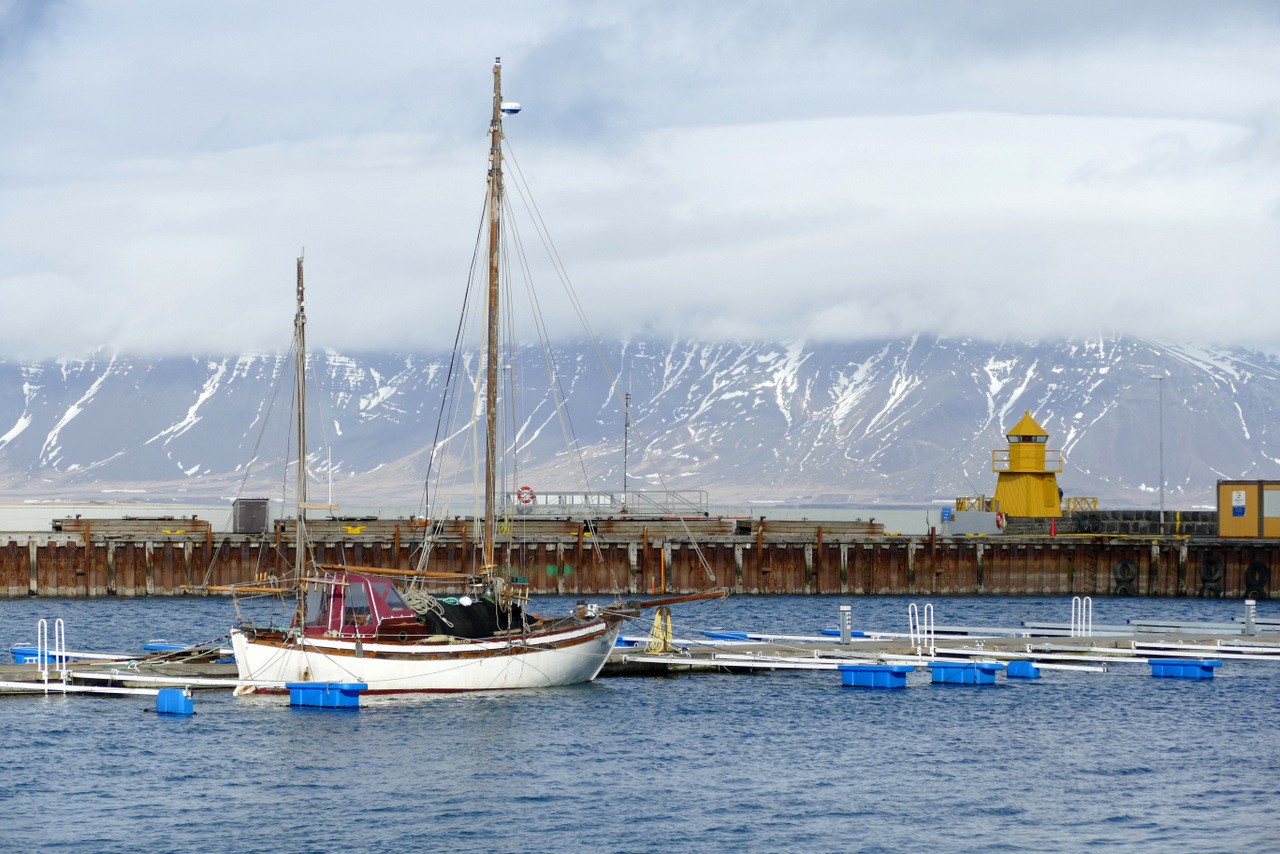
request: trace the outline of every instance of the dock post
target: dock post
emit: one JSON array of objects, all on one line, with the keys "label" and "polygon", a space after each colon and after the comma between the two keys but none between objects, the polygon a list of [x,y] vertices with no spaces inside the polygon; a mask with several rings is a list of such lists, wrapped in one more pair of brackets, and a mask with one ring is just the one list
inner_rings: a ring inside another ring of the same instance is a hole
[{"label": "dock post", "polygon": [[638,581],[640,575],[639,554],[640,544],[631,541],[627,546],[628,571],[627,592],[634,594],[640,592]]},{"label": "dock post", "polygon": [[181,544],[183,556],[183,585],[188,588],[194,585],[193,559],[194,545],[190,543],[185,542]]},{"label": "dock post", "polygon": [[840,629],[841,645],[849,645],[851,642],[851,605],[840,605]]},{"label": "dock post", "polygon": [[28,539],[28,567],[29,571],[28,590],[30,596],[37,596],[39,591],[38,548],[35,538]]},{"label": "dock post", "polygon": [[916,544],[914,540],[908,540],[906,551],[907,565],[907,592],[914,594],[916,591],[916,577],[915,556]]},{"label": "dock post", "polygon": [[1159,543],[1153,542],[1150,547],[1150,556],[1148,568],[1148,583],[1146,592],[1148,596],[1157,596],[1163,593],[1160,587],[1160,579],[1162,567],[1162,558]]},{"label": "dock post", "polygon": [[1177,563],[1177,576],[1176,595],[1179,597],[1187,597],[1188,593],[1186,584],[1188,563],[1188,548],[1186,540],[1183,540],[1179,547]]},{"label": "dock post", "polygon": [[144,544],[145,578],[145,595],[150,596],[155,595],[155,583],[154,544],[149,540]]}]

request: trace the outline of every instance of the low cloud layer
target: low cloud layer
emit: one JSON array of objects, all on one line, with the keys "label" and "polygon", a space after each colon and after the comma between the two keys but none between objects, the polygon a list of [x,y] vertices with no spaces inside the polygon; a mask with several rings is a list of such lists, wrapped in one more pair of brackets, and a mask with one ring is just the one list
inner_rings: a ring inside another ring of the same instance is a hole
[{"label": "low cloud layer", "polygon": [[[1280,349],[1268,308],[1280,259],[1280,21],[1272,3],[1082,3],[1058,8],[1011,3],[500,4],[471,13],[452,4],[38,4],[0,3],[0,297],[7,309],[0,355],[48,357],[102,348],[152,352],[275,350],[288,344],[295,256],[306,247],[312,344],[348,350],[437,349],[452,340],[483,203],[492,56],[503,55],[505,94],[526,108],[507,125],[512,151],[597,334],[625,337],[664,332],[717,337],[841,339],[912,334],[1034,338],[1114,333]],[[519,226],[554,335],[577,332],[550,307],[559,284],[544,266],[532,224]],[[523,208],[512,169],[512,205]]]}]

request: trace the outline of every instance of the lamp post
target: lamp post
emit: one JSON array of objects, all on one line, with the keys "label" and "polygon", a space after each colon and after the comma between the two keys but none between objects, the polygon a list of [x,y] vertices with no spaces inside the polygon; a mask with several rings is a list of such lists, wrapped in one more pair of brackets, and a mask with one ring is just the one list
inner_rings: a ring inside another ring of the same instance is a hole
[{"label": "lamp post", "polygon": [[1150,378],[1158,381],[1159,385],[1158,411],[1159,439],[1160,511],[1159,524],[1159,532],[1162,537],[1165,532],[1165,509],[1163,441],[1163,381],[1165,377],[1161,375],[1151,375]]}]

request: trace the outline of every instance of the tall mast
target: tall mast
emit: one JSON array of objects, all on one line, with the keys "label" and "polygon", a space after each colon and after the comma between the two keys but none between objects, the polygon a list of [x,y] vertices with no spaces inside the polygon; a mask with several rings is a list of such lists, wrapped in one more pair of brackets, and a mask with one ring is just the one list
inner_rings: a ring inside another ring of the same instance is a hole
[{"label": "tall mast", "polygon": [[306,470],[307,446],[306,421],[306,389],[305,372],[307,355],[305,337],[305,327],[306,323],[304,293],[303,256],[297,258],[297,306],[295,318],[295,349],[296,353],[295,376],[295,389],[297,412],[298,467],[296,492],[297,512],[297,532],[295,572],[297,581],[302,578],[305,558],[307,485]]},{"label": "tall mast", "polygon": [[483,571],[491,571],[494,564],[494,541],[496,533],[497,414],[499,377],[498,367],[499,347],[499,258],[500,216],[503,188],[501,163],[502,115],[500,58],[496,58],[493,70],[494,78],[493,112],[490,130],[491,138],[490,165],[488,177],[489,258],[486,382],[486,437],[484,530],[483,543]]}]

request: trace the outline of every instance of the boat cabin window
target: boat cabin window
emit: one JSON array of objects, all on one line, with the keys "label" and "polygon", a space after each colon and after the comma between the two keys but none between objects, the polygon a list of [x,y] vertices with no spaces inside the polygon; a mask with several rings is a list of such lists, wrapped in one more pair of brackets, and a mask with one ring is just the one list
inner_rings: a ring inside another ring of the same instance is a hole
[{"label": "boat cabin window", "polygon": [[370,620],[371,614],[370,603],[365,585],[361,582],[352,582],[347,586],[345,596],[344,625],[366,625]]},{"label": "boat cabin window", "polygon": [[307,592],[305,604],[306,626],[313,627],[328,627],[333,590],[328,585],[321,587],[315,587]]},{"label": "boat cabin window", "polygon": [[386,607],[378,609],[384,613],[406,610],[411,610],[394,584],[389,581],[371,581],[371,585],[376,601]]}]

